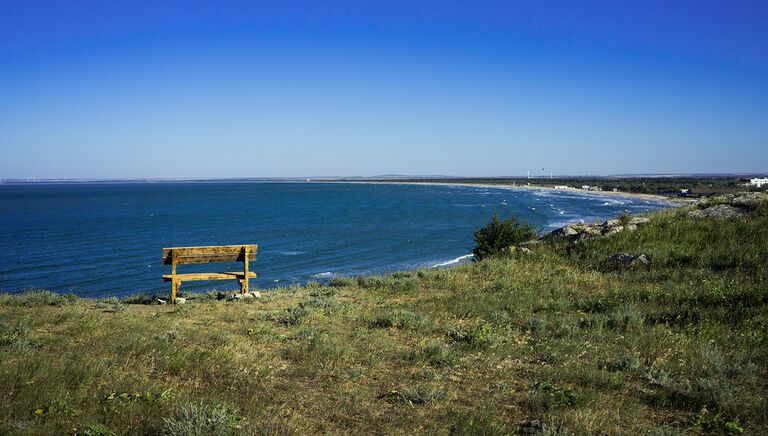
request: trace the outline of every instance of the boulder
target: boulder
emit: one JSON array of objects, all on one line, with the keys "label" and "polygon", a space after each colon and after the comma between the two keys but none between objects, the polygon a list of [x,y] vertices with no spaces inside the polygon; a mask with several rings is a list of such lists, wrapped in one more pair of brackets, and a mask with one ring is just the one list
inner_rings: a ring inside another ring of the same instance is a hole
[{"label": "boulder", "polygon": [[623,231],[624,231],[624,226],[618,225],[620,226],[614,226],[607,229],[606,229],[605,233],[602,234],[605,236],[611,236],[619,233]]},{"label": "boulder", "polygon": [[738,217],[745,215],[745,211],[739,208],[723,204],[713,206],[703,209],[694,210],[687,213],[689,217],[719,220],[728,219]]},{"label": "boulder", "polygon": [[574,238],[579,234],[571,225],[567,225],[563,227],[553,231],[547,235],[554,238],[562,238],[569,239]]},{"label": "boulder", "polygon": [[176,298],[175,303],[176,304],[184,304],[188,301],[186,300],[188,299],[179,297],[180,298]]},{"label": "boulder", "polygon": [[619,269],[649,267],[650,262],[645,254],[633,255],[625,253],[616,253],[607,258],[608,265]]},{"label": "boulder", "polygon": [[261,297],[260,292],[256,291],[252,292],[250,292],[246,294],[240,293],[233,293],[230,299],[239,300],[247,300]]}]

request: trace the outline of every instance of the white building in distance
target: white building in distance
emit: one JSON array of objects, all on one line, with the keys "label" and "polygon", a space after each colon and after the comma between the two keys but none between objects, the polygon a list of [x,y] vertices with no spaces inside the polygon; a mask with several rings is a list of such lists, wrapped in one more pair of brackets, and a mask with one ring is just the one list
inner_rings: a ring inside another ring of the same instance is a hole
[{"label": "white building in distance", "polygon": [[750,185],[758,187],[762,187],[764,185],[768,185],[768,178],[754,178],[750,179]]}]

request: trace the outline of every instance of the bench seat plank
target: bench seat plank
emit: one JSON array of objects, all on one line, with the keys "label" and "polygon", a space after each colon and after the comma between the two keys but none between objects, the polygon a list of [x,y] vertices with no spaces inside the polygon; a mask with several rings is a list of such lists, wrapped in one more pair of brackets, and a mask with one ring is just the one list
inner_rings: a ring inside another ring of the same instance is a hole
[{"label": "bench seat plank", "polygon": [[[218,280],[235,279],[242,280],[246,275],[242,272],[223,272],[221,273],[196,273],[176,274],[175,277],[178,282],[204,280]],[[167,275],[162,275],[163,281],[168,282],[172,281],[174,276],[169,274]],[[256,278],[256,273],[252,272],[248,272],[248,278]]]}]

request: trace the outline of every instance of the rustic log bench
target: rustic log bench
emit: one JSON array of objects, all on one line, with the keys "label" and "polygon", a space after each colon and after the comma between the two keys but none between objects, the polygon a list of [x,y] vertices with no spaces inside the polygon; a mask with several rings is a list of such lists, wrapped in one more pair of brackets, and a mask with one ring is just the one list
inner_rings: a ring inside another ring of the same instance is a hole
[{"label": "rustic log bench", "polygon": [[[256,274],[249,271],[249,261],[255,261],[258,245],[228,245],[223,246],[177,247],[163,249],[163,265],[171,265],[172,273],[162,276],[163,281],[172,283],[171,303],[175,303],[177,294],[183,281],[222,280],[236,280],[240,283],[241,293],[245,294],[249,293],[249,279],[256,278]],[[243,272],[197,273],[177,274],[177,265],[189,264],[218,263],[224,262],[243,262]]]}]

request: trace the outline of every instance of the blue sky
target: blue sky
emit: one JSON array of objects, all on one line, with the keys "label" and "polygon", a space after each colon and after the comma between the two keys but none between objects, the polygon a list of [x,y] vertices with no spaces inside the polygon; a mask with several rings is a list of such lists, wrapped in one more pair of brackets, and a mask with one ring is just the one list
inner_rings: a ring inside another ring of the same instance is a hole
[{"label": "blue sky", "polygon": [[355,1],[283,2],[139,2],[1,2],[0,7],[0,178],[249,177],[403,174],[436,174],[470,176],[524,175],[527,171],[564,174],[768,172],[768,1],[520,2]]}]

